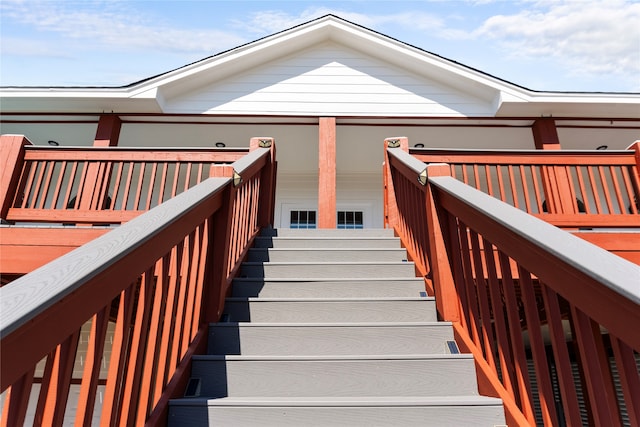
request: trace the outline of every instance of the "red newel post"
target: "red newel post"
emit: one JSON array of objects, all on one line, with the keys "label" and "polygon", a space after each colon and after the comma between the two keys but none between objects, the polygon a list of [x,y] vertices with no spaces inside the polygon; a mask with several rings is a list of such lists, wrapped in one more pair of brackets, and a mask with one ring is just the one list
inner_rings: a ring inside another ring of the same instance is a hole
[{"label": "red newel post", "polygon": [[5,219],[10,208],[14,200],[24,162],[25,150],[25,146],[32,144],[24,135],[2,135],[0,138],[0,218]]}]

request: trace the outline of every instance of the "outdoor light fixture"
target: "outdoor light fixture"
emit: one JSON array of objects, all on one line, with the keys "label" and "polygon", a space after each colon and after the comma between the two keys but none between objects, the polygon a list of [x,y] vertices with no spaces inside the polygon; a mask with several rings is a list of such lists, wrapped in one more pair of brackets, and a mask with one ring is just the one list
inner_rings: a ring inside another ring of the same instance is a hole
[{"label": "outdoor light fixture", "polygon": [[226,144],[223,142],[216,142],[215,145],[216,147],[223,148],[221,147],[226,147]]},{"label": "outdoor light fixture", "polygon": [[606,150],[608,147],[608,145],[601,145],[597,147],[596,150]]},{"label": "outdoor light fixture", "polygon": [[48,140],[48,144],[51,146],[59,146],[59,143],[56,141],[52,140]]},{"label": "outdoor light fixture", "polygon": [[424,144],[422,143],[416,143],[414,146],[414,148],[424,148]]}]

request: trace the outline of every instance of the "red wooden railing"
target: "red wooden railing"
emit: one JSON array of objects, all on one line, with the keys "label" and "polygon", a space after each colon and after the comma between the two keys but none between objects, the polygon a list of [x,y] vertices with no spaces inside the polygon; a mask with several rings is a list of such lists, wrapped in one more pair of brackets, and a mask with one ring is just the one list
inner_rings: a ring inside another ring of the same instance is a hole
[{"label": "red wooden railing", "polygon": [[469,185],[526,212],[536,215],[544,215],[545,221],[564,227],[602,226],[633,227],[640,226],[640,177],[635,150],[618,151],[520,150],[455,150],[409,149],[410,154],[425,163],[441,162],[449,165],[452,176]]},{"label": "red wooden railing", "polygon": [[[461,349],[474,355],[481,393],[502,398],[508,425],[638,425],[640,421],[640,374],[638,368],[640,337],[636,330],[640,317],[639,267],[484,193],[452,177],[452,167],[448,164],[425,164],[407,153],[406,141],[391,139],[386,144],[405,148],[388,148],[385,161],[387,224],[397,231],[421,274],[425,276],[429,293],[435,294],[439,316],[453,323],[457,343]],[[614,226],[621,214],[610,214]]]},{"label": "red wooden railing", "polygon": [[[10,163],[15,164],[12,191],[13,198],[6,201],[1,217],[6,220],[22,222],[115,223],[124,222],[152,208],[201,182],[209,176],[212,166],[220,164],[230,164],[248,153],[248,149],[193,148],[189,149],[161,148],[85,147],[34,147],[23,137],[3,136],[0,147],[3,159],[17,157]],[[12,144],[18,144],[19,148],[12,150]]]},{"label": "red wooden railing", "polygon": [[[121,226],[48,264],[0,288],[2,305],[0,329],[1,347],[0,380],[4,397],[2,426],[22,425],[28,415],[36,425],[88,424],[99,419],[101,425],[164,425],[169,399],[183,392],[188,379],[191,356],[204,350],[208,322],[217,320],[234,273],[259,229],[272,223],[275,176],[275,151],[270,138],[252,139],[252,151],[229,166],[211,166],[209,178]],[[79,338],[88,327],[90,331],[85,354],[78,354]],[[103,395],[101,414],[93,413],[98,392]],[[37,393],[37,404],[28,408],[31,393]],[[69,396],[72,385],[79,391],[76,398]],[[78,370],[78,360],[83,359],[82,369]],[[114,342],[107,340],[108,330]]]}]

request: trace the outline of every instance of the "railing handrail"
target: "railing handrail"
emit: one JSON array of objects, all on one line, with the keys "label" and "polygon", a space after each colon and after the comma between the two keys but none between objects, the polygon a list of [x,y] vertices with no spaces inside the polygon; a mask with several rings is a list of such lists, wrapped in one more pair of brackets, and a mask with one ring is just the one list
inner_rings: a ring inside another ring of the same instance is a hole
[{"label": "railing handrail", "polygon": [[[0,315],[0,335],[5,349],[2,353],[3,358],[11,356],[6,348],[30,348],[28,352],[11,352],[11,354],[19,353],[24,365],[34,365],[58,342],[59,337],[68,336],[78,324],[69,324],[67,330],[48,315],[41,316],[44,312],[80,290],[87,281],[99,279],[101,283],[100,293],[110,300],[129,284],[124,277],[138,274],[115,265],[135,252],[151,262],[176,243],[172,241],[160,246],[154,238],[161,231],[171,230],[178,233],[183,230],[182,236],[218,208],[221,202],[217,197],[222,189],[231,182],[229,178],[209,178],[198,185],[84,245],[1,288],[0,297],[2,308]],[[55,342],[23,343],[24,337],[11,337],[21,328],[51,328],[54,332],[50,340]],[[74,315],[80,324],[90,317],[97,309],[105,305],[105,301],[97,297],[91,299],[95,304],[83,304]],[[2,370],[2,389],[11,384],[18,373]],[[10,365],[3,362],[2,366]]]},{"label": "railing handrail", "polygon": [[[635,348],[640,348],[640,336],[624,336],[618,323],[631,324],[640,324],[640,266],[628,261],[582,239],[496,199],[451,177],[440,176],[428,178],[428,182],[447,195],[449,200],[440,197],[440,203],[477,232],[486,236],[507,254],[522,263],[541,280],[619,337],[624,339]],[[611,302],[600,299],[605,297],[600,286],[608,289],[620,298],[613,312],[608,307],[603,310],[602,306]],[[489,227],[500,227],[500,234],[487,232]],[[527,254],[528,261],[521,261],[518,252]],[[581,283],[579,289],[569,289],[577,283]],[[452,198],[456,200],[456,204],[451,203]],[[476,229],[480,225],[486,229]],[[614,320],[608,317],[613,314]]]},{"label": "railing handrail", "polygon": [[[587,421],[580,408],[587,404],[589,423],[613,425],[626,418],[634,425],[639,422],[640,406],[637,401],[640,379],[636,366],[640,340],[634,326],[640,322],[640,267],[552,225],[547,219],[567,218],[579,223],[577,214],[530,214],[460,180],[451,163],[418,165],[431,159],[424,156],[411,159],[406,138],[399,140],[386,139],[385,204],[386,223],[396,230],[420,274],[424,275],[427,292],[437,296],[436,305],[440,319],[451,321],[456,341],[462,350],[473,354],[477,370],[479,393],[502,398],[508,425],[557,425],[561,417],[571,424],[579,425]],[[620,214],[586,215],[603,221],[599,225],[617,225]],[[549,188],[546,196],[568,197],[565,193],[554,194],[555,188]],[[629,226],[639,215],[625,215]],[[613,368],[618,372],[620,382],[614,385]],[[511,157],[509,168],[523,160]],[[582,386],[582,397],[578,396],[576,382]],[[447,158],[434,156],[432,161],[441,161]],[[550,162],[550,170],[558,165]],[[629,164],[636,169],[635,160]]]},{"label": "railing handrail", "polygon": [[[540,150],[518,149],[449,149],[427,148],[410,148],[409,153],[419,159],[427,157],[434,157],[440,161],[455,164],[461,163],[480,164],[485,164],[487,158],[492,160],[488,163],[495,164],[557,165],[561,164],[566,165],[635,165],[635,150]],[[513,161],[514,156],[517,156],[518,162]]]},{"label": "railing handrail", "polygon": [[194,147],[119,147],[69,147],[25,146],[25,160],[40,160],[103,161],[171,161],[175,162],[184,161],[201,161],[232,162],[248,153],[249,149],[244,147],[230,148]]},{"label": "railing handrail", "polygon": [[[54,424],[60,423],[74,401],[70,389],[72,381],[81,381],[74,411],[76,423],[86,424],[99,417],[102,424],[147,422],[151,425],[163,425],[166,421],[169,400],[182,393],[187,384],[192,355],[205,351],[207,322],[218,320],[233,278],[260,228],[271,225],[276,172],[275,149],[272,138],[252,138],[249,152],[232,163],[212,166],[198,183],[124,224],[1,288],[0,343],[2,347],[0,372],[2,392],[7,390],[3,412],[7,424],[20,425],[25,419],[33,384],[40,381],[35,419]],[[81,334],[89,327],[84,360],[76,358]],[[104,387],[104,400],[98,416],[94,403],[99,387]],[[100,361],[108,357],[108,372]],[[107,338],[108,328],[113,328],[111,341]]]}]

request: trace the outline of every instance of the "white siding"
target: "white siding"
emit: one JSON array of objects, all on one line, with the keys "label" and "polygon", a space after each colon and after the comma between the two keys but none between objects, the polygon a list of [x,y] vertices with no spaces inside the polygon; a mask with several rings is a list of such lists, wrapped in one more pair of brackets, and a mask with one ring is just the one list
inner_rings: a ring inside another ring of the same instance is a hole
[{"label": "white siding", "polygon": [[492,115],[492,101],[472,97],[442,83],[421,78],[393,64],[383,62],[335,44],[323,44],[311,50],[283,58],[230,78],[215,82],[197,91],[166,100],[165,109],[170,113],[261,114],[345,115],[366,116],[374,115],[393,116],[445,116]]}]

